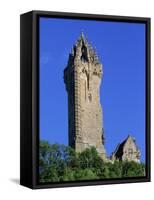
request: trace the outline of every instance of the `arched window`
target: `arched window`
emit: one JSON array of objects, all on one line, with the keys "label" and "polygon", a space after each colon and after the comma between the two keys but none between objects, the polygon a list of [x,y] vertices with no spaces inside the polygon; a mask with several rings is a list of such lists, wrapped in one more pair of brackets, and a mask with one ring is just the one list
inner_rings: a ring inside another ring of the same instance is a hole
[{"label": "arched window", "polygon": [[86,46],[83,45],[81,49],[81,54],[82,52],[81,56],[81,60],[85,62],[86,61],[88,61],[87,53],[87,49]]},{"label": "arched window", "polygon": [[129,148],[128,151],[128,155],[131,160],[133,156],[133,149]]},{"label": "arched window", "polygon": [[88,99],[90,103],[92,100],[92,96],[90,92],[88,95]]}]

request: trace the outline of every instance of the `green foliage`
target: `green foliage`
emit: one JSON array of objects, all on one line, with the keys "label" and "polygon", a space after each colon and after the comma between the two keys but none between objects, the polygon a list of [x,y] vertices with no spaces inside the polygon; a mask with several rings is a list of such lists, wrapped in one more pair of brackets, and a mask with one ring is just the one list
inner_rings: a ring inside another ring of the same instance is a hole
[{"label": "green foliage", "polygon": [[125,177],[135,177],[144,176],[145,172],[145,167],[143,163],[141,164],[136,163],[132,161],[133,162],[125,162],[123,163],[122,172],[122,176]]},{"label": "green foliage", "polygon": [[40,147],[39,170],[39,174],[40,182],[52,182],[69,181],[88,180],[105,179],[116,178],[131,177],[135,177],[144,176],[145,168],[144,164],[140,164],[133,162],[125,162],[115,161],[114,163],[108,162],[104,162],[99,156],[95,148],[94,147],[88,148],[84,151],[80,153],[75,153],[74,149],[65,145],[53,144],[52,145],[45,141],[40,141]]}]

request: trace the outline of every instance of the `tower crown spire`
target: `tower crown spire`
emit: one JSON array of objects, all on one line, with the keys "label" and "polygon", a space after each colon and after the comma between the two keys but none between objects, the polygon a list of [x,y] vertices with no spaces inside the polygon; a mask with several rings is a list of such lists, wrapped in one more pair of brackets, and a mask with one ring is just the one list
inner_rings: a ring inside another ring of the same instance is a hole
[{"label": "tower crown spire", "polygon": [[81,31],[81,36],[80,36],[83,40],[85,37],[83,31]]},{"label": "tower crown spire", "polygon": [[79,37],[76,42],[77,47],[79,45],[88,45],[88,42],[83,31],[81,31],[81,33]]},{"label": "tower crown spire", "polygon": [[83,42],[83,44],[87,44],[88,46],[88,42],[86,37],[83,31],[81,31],[81,36],[80,34],[79,40]]},{"label": "tower crown spire", "polygon": [[88,40],[83,31],[82,31],[80,35],[72,49],[70,56],[70,58],[69,63],[70,61],[70,60],[74,62],[75,61],[88,62],[93,64],[96,65],[100,64],[100,62],[98,56],[96,52],[96,49],[92,47],[92,44],[88,42]]}]

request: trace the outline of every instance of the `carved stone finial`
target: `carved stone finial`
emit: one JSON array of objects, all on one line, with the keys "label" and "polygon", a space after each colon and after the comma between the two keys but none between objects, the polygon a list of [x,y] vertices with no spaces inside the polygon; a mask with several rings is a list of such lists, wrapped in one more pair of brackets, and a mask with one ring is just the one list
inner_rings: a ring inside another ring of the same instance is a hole
[{"label": "carved stone finial", "polygon": [[81,38],[83,38],[84,40],[85,37],[82,29],[81,34]]}]

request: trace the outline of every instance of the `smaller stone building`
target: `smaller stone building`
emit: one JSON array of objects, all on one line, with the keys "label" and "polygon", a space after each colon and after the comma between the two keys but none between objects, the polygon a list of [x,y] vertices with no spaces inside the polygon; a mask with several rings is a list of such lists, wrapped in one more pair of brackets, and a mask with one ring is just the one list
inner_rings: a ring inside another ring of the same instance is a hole
[{"label": "smaller stone building", "polygon": [[137,146],[135,140],[136,139],[129,135],[128,136],[122,143],[118,144],[115,150],[112,154],[111,159],[113,161],[117,160],[122,161],[133,161],[139,163],[140,163],[140,158],[141,154],[140,151]]}]

